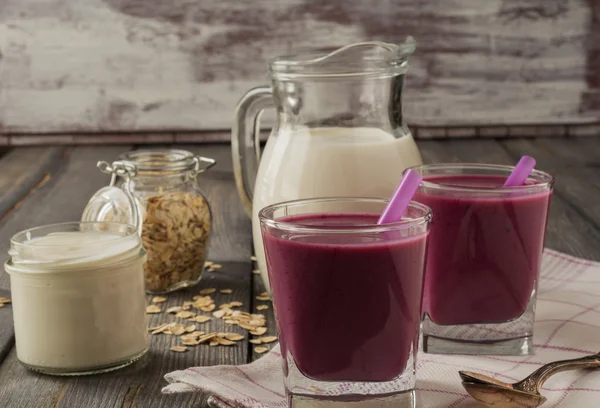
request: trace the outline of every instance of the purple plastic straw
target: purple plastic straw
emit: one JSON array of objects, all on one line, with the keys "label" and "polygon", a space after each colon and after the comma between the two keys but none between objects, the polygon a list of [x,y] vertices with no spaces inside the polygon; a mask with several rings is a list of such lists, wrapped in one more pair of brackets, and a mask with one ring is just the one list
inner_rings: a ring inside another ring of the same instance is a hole
[{"label": "purple plastic straw", "polygon": [[515,168],[509,176],[504,184],[504,187],[508,187],[519,186],[523,185],[535,167],[536,163],[535,159],[529,156],[523,156],[519,161]]},{"label": "purple plastic straw", "polygon": [[383,224],[396,222],[400,221],[410,202],[423,178],[423,176],[418,172],[409,168],[405,173],[400,183],[376,224]]}]

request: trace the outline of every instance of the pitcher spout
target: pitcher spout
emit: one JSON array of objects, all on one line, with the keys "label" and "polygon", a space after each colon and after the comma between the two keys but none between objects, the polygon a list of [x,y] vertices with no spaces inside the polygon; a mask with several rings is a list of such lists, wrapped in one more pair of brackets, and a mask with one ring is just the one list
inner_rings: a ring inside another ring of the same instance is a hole
[{"label": "pitcher spout", "polygon": [[272,59],[269,65],[271,75],[275,78],[284,79],[289,76],[297,77],[301,76],[316,77],[341,76],[374,76],[397,75],[405,72],[409,56],[416,50],[416,42],[413,37],[409,36],[404,43],[396,44],[379,41],[372,41],[360,42],[344,46],[340,48],[330,48],[298,52],[293,55],[280,56]]}]

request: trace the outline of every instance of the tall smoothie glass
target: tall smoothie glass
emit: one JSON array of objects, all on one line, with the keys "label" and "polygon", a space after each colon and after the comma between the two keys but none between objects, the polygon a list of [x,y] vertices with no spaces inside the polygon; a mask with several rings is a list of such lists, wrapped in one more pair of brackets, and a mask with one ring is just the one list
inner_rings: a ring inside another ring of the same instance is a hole
[{"label": "tall smoothie glass", "polygon": [[434,215],[430,237],[424,296],[423,343],[425,352],[438,353],[516,355],[530,354],[533,350],[532,340],[537,288],[554,177],[535,169],[523,185],[515,187],[502,187],[514,167],[509,166],[478,164],[437,164],[415,167],[425,177],[414,199],[430,207]]},{"label": "tall smoothie glass", "polygon": [[400,222],[376,225],[379,216],[387,204],[387,200],[366,198],[327,198],[291,201],[265,207],[259,214],[283,360],[285,384],[290,407],[315,406],[324,401],[342,406],[368,406],[376,401],[378,407],[414,407],[414,395],[416,360],[421,313],[423,281],[428,233],[431,211],[424,205],[412,201]]}]

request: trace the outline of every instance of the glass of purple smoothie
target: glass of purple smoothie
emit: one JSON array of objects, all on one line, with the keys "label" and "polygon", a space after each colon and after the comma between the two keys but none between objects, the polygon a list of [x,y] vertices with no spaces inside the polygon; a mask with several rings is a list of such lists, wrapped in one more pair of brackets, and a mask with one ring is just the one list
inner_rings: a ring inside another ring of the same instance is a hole
[{"label": "glass of purple smoothie", "polygon": [[554,177],[535,169],[522,187],[502,187],[514,167],[497,165],[459,163],[426,165],[413,168],[425,176],[414,199],[432,208],[433,218],[429,241],[424,296],[423,347],[426,352],[457,354],[524,355],[533,353],[532,340],[537,288]]},{"label": "glass of purple smoothie", "polygon": [[351,406],[376,402],[378,407],[413,407],[415,403],[414,389],[426,251],[431,209],[413,201],[400,222],[376,225],[379,216],[387,204],[387,200],[374,198],[326,198],[291,201],[265,207],[259,214],[269,276],[282,354],[286,389],[290,407],[314,406],[324,400],[339,406]]}]

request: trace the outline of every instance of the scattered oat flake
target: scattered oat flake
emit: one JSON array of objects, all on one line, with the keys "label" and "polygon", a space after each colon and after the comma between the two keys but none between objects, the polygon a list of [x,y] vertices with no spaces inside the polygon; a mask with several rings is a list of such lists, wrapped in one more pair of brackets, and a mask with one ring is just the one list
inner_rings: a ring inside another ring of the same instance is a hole
[{"label": "scattered oat flake", "polygon": [[260,311],[261,310],[265,310],[269,308],[269,306],[267,305],[259,305],[255,308]]},{"label": "scattered oat flake", "polygon": [[5,304],[4,303],[0,303],[0,308],[3,308]]},{"label": "scattered oat flake", "polygon": [[238,325],[243,328],[247,330],[252,331],[256,329],[256,326],[247,324],[247,323],[242,322],[238,322]]},{"label": "scattered oat flake", "polygon": [[166,301],[167,299],[167,298],[159,296],[157,296],[152,299],[153,304],[154,303],[161,303]]},{"label": "scattered oat flake", "polygon": [[218,343],[222,345],[226,345],[227,346],[237,344],[233,341],[231,341],[225,338],[218,338]]},{"label": "scattered oat flake", "polygon": [[196,314],[190,311],[181,311],[176,314],[176,317],[186,319],[196,316],[194,315]]},{"label": "scattered oat flake", "polygon": [[266,333],[267,329],[266,327],[259,327],[255,329],[250,331],[250,332],[252,335],[256,335],[260,336]]},{"label": "scattered oat flake", "polygon": [[269,301],[271,297],[267,296],[259,295],[261,296],[257,296],[256,299],[260,301]]},{"label": "scattered oat flake", "polygon": [[202,315],[197,315],[194,320],[198,323],[203,323],[207,322],[211,320],[211,317]]},{"label": "scattered oat flake", "polygon": [[156,305],[148,305],[146,308],[146,313],[150,314],[154,314],[162,312],[161,311],[160,307],[159,307]]},{"label": "scattered oat flake", "polygon": [[201,343],[212,339],[218,334],[215,332],[211,332],[213,333],[210,333],[203,335],[199,338],[199,340]]},{"label": "scattered oat flake", "polygon": [[255,256],[251,256],[250,259],[255,262],[257,261],[257,257]]},{"label": "scattered oat flake", "polygon": [[184,332],[190,333],[194,332],[196,330],[196,326],[194,325],[188,325],[190,326],[186,326],[184,330],[186,331]]},{"label": "scattered oat flake", "polygon": [[261,340],[257,339],[250,339],[249,342],[253,344],[261,344]]},{"label": "scattered oat flake", "polygon": [[182,344],[189,346],[194,346],[200,344],[200,343],[198,340],[190,338],[184,338],[186,339],[182,339]]},{"label": "scattered oat flake", "polygon": [[260,296],[269,296],[269,293],[266,291],[265,291],[261,293]]},{"label": "scattered oat flake", "polygon": [[219,341],[217,340],[212,340],[209,342],[209,346],[215,346],[219,345]]},{"label": "scattered oat flake", "polygon": [[213,311],[216,307],[214,304],[210,304],[212,305],[204,306],[200,307],[200,310],[207,312],[209,312]]},{"label": "scattered oat flake", "polygon": [[163,327],[169,324],[164,323],[166,324],[161,324],[157,326],[152,327],[148,327],[148,331],[151,332],[158,329]]},{"label": "scattered oat flake", "polygon": [[237,324],[237,322],[236,321],[231,319],[228,319],[223,322],[226,324]]},{"label": "scattered oat flake", "polygon": [[257,270],[253,270],[252,273],[256,275],[260,275],[261,273],[259,269],[255,269]]},{"label": "scattered oat flake", "polygon": [[211,261],[205,261],[204,265],[205,267],[209,267],[213,265],[215,263]]},{"label": "scattered oat flake", "polygon": [[177,313],[181,311],[182,309],[182,307],[180,306],[175,306],[167,309],[167,313]]},{"label": "scattered oat flake", "polygon": [[231,304],[229,303],[224,303],[219,306],[220,309],[229,309],[231,308]]},{"label": "scattered oat flake", "polygon": [[238,333],[225,333],[225,336],[223,336],[229,340],[236,341],[242,340],[244,337],[244,336]]},{"label": "scattered oat flake", "polygon": [[174,346],[170,347],[170,350],[176,352],[183,352],[187,351],[187,347],[181,346]]},{"label": "scattered oat flake", "polygon": [[3,297],[0,297],[0,303],[11,303],[11,299]]},{"label": "scattered oat flake", "polygon": [[213,312],[213,316],[218,318],[222,318],[225,315],[226,311],[222,309],[215,312]]},{"label": "scattered oat flake", "polygon": [[197,337],[204,335],[206,333],[202,331],[195,331],[190,334]]},{"label": "scattered oat flake", "polygon": [[219,293],[226,294],[231,294],[233,292],[232,289],[223,289],[219,291],[221,292]]},{"label": "scattered oat flake", "polygon": [[175,325],[177,323],[166,323],[156,328],[152,331],[153,336],[154,335],[162,333],[166,333],[170,334],[170,330],[169,332],[170,327]]},{"label": "scattered oat flake", "polygon": [[254,351],[257,353],[261,354],[267,352],[269,349],[266,347],[262,347],[258,346],[260,347],[256,347],[255,346]]},{"label": "scattered oat flake", "polygon": [[239,307],[243,306],[243,303],[238,301],[232,301],[234,302],[230,302],[231,307]]},{"label": "scattered oat flake", "polygon": [[199,291],[200,295],[206,295],[211,294],[217,291],[216,290],[215,288],[206,288]]},{"label": "scattered oat flake", "polygon": [[182,335],[184,332],[185,334],[185,326],[182,324],[177,324],[175,325],[170,327],[170,332],[174,335]]},{"label": "scattered oat flake", "polygon": [[257,339],[261,341],[261,343],[271,343],[277,340],[277,337],[275,336],[263,336],[265,337],[261,337]]},{"label": "scattered oat flake", "polygon": [[221,266],[223,265],[214,263],[211,267],[214,269],[220,269],[223,267]]}]

